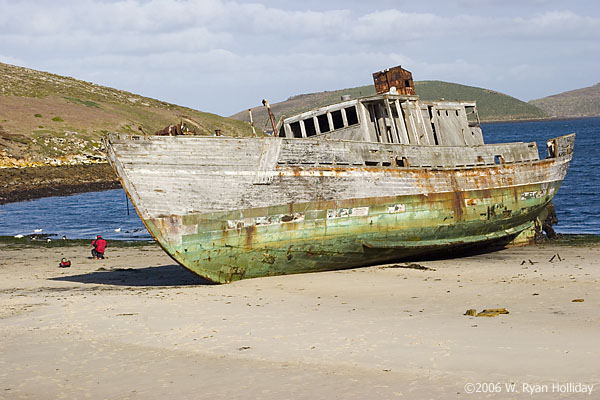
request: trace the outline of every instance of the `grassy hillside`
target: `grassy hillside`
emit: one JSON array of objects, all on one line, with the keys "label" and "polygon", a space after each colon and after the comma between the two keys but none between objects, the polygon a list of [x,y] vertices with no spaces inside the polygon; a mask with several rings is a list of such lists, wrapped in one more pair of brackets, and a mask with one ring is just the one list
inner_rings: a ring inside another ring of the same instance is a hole
[{"label": "grassy hillside", "polygon": [[424,100],[438,100],[441,98],[448,100],[464,100],[469,101],[473,100],[477,102],[477,106],[481,120],[486,121],[496,121],[517,120],[540,119],[548,117],[543,111],[536,107],[510,96],[494,91],[486,89],[452,83],[437,81],[421,81],[415,83],[415,88],[418,95]]},{"label": "grassy hillside", "polygon": [[593,86],[576,90],[564,92],[556,95],[530,101],[529,103],[538,107],[546,112],[549,116],[560,118],[573,118],[595,116],[600,116],[600,83]]},{"label": "grassy hillside", "polygon": [[[442,98],[449,100],[455,100],[476,101],[481,119],[485,121],[535,119],[547,118],[543,111],[532,105],[501,93],[485,89],[457,84],[438,81],[420,81],[415,83],[416,93],[424,100],[438,100]],[[374,94],[376,89],[372,85],[353,88],[294,96],[283,102],[277,103],[271,105],[277,120],[283,115],[289,116],[340,101],[340,95],[350,95],[354,98]],[[265,107],[252,108],[253,118],[257,127],[264,128],[269,124]],[[230,117],[246,121],[250,121],[248,111],[244,110]]]},{"label": "grassy hillside", "polygon": [[178,123],[183,117],[191,121],[199,134],[212,134],[218,129],[232,135],[247,135],[252,133],[249,125],[243,122],[171,104],[157,100],[75,79],[0,63],[0,166],[16,166],[44,164],[81,163],[100,157],[100,137],[108,132],[151,134],[169,125]]}]

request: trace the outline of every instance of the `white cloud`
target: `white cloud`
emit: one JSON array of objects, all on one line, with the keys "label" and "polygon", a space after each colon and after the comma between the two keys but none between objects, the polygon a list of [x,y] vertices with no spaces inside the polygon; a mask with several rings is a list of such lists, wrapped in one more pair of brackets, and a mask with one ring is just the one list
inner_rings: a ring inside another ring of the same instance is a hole
[{"label": "white cloud", "polygon": [[81,78],[223,114],[230,114],[253,104],[247,102],[267,96],[277,101],[298,93],[369,84],[371,72],[400,64],[412,71],[416,79],[438,79],[479,86],[531,98],[554,93],[561,89],[548,85],[559,72],[579,77],[580,81],[561,80],[566,83],[584,85],[582,75],[597,81],[594,66],[599,65],[600,21],[597,10],[589,9],[584,13],[555,0],[512,1],[511,7],[499,7],[497,2],[482,0],[450,0],[446,2],[408,3],[396,8],[393,1],[375,0],[368,4],[349,1],[311,2],[311,10],[305,10],[296,2],[266,2],[259,0],[128,0],[106,1],[96,0],[18,1],[0,0],[0,60],[11,63]]},{"label": "white cloud", "polygon": [[355,25],[352,30],[354,39],[371,42],[378,40],[386,42],[394,41],[399,42],[438,36],[445,31],[448,25],[457,25],[452,21],[440,16],[428,13],[416,14],[418,13],[407,13],[396,10],[385,10],[364,15],[357,19]]}]

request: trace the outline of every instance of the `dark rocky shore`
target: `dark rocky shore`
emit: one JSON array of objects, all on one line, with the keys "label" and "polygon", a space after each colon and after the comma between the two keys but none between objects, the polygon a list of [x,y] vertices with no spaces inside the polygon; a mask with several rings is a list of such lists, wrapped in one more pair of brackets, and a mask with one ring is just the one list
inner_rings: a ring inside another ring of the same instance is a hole
[{"label": "dark rocky shore", "polygon": [[99,164],[19,168],[6,168],[0,169],[0,204],[29,200],[46,197],[67,195],[86,192],[107,190],[121,187],[119,180],[109,165],[105,163]]}]

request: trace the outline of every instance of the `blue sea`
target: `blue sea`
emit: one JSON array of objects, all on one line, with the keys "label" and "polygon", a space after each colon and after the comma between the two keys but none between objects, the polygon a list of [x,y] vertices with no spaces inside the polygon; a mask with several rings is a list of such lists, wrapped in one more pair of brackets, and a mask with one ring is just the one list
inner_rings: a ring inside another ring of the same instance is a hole
[{"label": "blue sea", "polygon": [[[537,141],[541,159],[546,156],[546,140],[569,133],[577,133],[573,160],[566,178],[554,200],[559,222],[554,229],[560,233],[575,233],[600,234],[600,129],[600,117],[582,119],[530,122],[495,123],[482,125],[485,143],[494,143],[521,141],[526,142]],[[121,240],[147,240],[152,239],[123,191],[119,189],[100,192],[86,193],[62,197],[54,197],[16,203],[0,205],[0,235],[4,236],[25,235],[37,233],[50,234],[50,238],[90,239],[101,233],[106,239]]]},{"label": "blue sea", "polygon": [[36,234],[48,234],[50,239],[59,239],[65,236],[69,239],[91,239],[101,234],[105,239],[122,240],[148,240],[152,239],[122,188],[99,192],[93,192],[57,197],[50,197],[15,203],[0,205],[0,236],[8,236]]}]

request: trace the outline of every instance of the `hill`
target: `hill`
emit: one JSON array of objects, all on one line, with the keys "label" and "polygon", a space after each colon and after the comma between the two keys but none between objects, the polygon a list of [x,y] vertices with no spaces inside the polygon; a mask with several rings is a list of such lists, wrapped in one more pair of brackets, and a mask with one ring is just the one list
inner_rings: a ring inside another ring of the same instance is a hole
[{"label": "hill", "polygon": [[521,120],[542,119],[548,117],[543,111],[532,105],[502,93],[487,89],[439,81],[421,81],[415,83],[415,89],[417,94],[424,100],[438,100],[441,98],[448,100],[453,100],[476,101],[479,114],[482,121],[508,121]]},{"label": "hill", "polygon": [[[548,117],[545,113],[535,106],[504,94],[486,89],[439,81],[419,81],[414,83],[416,92],[423,100],[438,100],[442,98],[449,100],[477,101],[481,121],[499,121],[541,119]],[[315,108],[334,103],[339,101],[341,95],[349,95],[353,98],[363,96],[371,95],[375,93],[374,85],[367,86],[293,96],[282,102],[272,104],[271,106],[277,120],[284,115],[289,116]],[[255,124],[260,129],[268,129],[268,119],[265,107],[254,107],[252,111]],[[249,112],[245,110],[230,116],[233,118],[249,122]]]},{"label": "hill", "polygon": [[68,77],[0,63],[0,167],[51,164],[77,164],[93,162],[102,158],[100,137],[108,132],[139,134],[151,134],[169,125],[179,123],[183,117],[188,120],[199,134],[214,134],[216,129],[235,135],[252,134],[249,125],[243,122],[179,106],[131,93],[102,86]]},{"label": "hill", "polygon": [[549,116],[559,118],[574,118],[594,116],[600,116],[600,83],[593,86],[565,92],[540,99],[531,100],[529,103],[545,111]]}]

